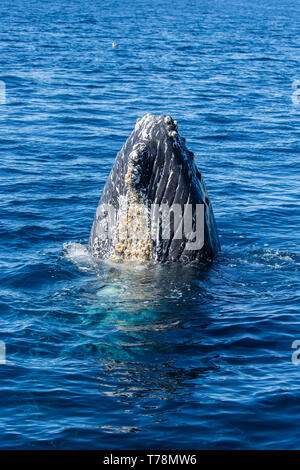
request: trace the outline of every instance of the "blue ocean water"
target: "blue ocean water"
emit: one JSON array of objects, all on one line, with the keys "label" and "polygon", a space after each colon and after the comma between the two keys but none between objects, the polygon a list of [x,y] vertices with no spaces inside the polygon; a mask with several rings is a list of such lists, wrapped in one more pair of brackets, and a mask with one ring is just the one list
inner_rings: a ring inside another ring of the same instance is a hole
[{"label": "blue ocean water", "polygon": [[[299,110],[296,80],[300,79],[299,62],[299,2],[267,0],[188,0],[86,1],[2,0],[0,7],[1,80],[6,84],[6,104],[0,104],[1,264],[1,308],[0,339],[6,344],[6,362],[0,365],[1,387],[1,448],[46,449],[161,448],[236,449],[291,449],[300,448],[299,414],[300,410],[299,367],[292,362],[292,342],[299,339],[299,221]],[[188,267],[107,266],[88,257],[86,244],[99,197],[116,155],[134,126],[135,119],[145,113],[168,114],[177,120],[205,180],[221,236],[222,253],[205,273]]]}]

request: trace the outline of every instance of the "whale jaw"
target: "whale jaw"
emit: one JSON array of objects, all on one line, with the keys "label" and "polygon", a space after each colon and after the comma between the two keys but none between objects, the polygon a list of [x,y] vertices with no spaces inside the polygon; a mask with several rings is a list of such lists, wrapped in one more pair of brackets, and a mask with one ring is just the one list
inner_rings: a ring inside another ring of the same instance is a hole
[{"label": "whale jaw", "polygon": [[210,262],[219,250],[220,244],[212,208],[203,179],[194,162],[193,153],[187,149],[184,138],[179,135],[176,122],[171,117],[146,114],[142,119],[138,119],[133,131],[118,154],[111,172],[105,185],[96,213],[89,240],[89,248],[94,257],[116,261],[127,261],[142,262],[153,260],[160,262],[176,261],[195,264]]}]

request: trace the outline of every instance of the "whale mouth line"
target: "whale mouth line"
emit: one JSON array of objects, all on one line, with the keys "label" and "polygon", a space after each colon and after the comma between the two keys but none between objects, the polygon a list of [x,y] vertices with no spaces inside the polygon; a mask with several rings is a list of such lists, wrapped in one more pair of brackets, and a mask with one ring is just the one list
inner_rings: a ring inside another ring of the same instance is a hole
[{"label": "whale mouth line", "polygon": [[170,116],[156,116],[147,113],[142,119],[138,119],[133,131],[118,154],[115,163],[104,188],[96,213],[89,241],[89,249],[95,257],[110,259],[114,261],[147,261],[153,259],[159,262],[172,261],[193,262],[209,262],[219,249],[219,241],[212,209],[202,177],[194,162],[194,154],[187,149],[185,139],[179,136],[177,124]]}]

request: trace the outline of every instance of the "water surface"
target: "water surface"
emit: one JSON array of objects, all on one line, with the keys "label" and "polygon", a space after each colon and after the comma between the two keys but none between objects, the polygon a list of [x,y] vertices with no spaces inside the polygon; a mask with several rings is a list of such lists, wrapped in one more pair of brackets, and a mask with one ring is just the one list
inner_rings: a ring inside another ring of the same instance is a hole
[{"label": "water surface", "polygon": [[[2,1],[0,7],[0,79],[6,83],[7,105],[0,105],[0,189],[1,339],[6,345],[6,364],[0,364],[1,384],[1,448],[50,449],[112,448],[299,449],[300,367],[291,363],[292,342],[299,338],[299,221],[299,105],[292,102],[293,82],[299,78],[299,3],[283,0],[183,1],[78,1]],[[222,243],[222,253],[209,269],[203,272],[190,268],[149,266],[113,266],[96,262],[87,255],[86,244],[99,197],[116,155],[134,126],[135,119],[147,112],[174,116],[205,180],[212,201]]]}]

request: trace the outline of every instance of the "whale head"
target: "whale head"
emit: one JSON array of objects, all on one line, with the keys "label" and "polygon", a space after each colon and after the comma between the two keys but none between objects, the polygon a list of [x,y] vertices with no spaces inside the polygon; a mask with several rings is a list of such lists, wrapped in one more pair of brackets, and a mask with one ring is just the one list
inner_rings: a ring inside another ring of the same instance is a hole
[{"label": "whale head", "polygon": [[139,262],[153,260],[158,262],[177,261],[185,263],[206,263],[211,261],[220,248],[217,230],[212,208],[202,176],[196,166],[193,153],[188,150],[184,138],[179,135],[177,124],[170,116],[158,116],[147,114],[142,118],[137,120],[133,131],[117,155],[115,162],[104,188],[96,213],[89,240],[89,249],[95,257],[117,261],[134,261]]}]

